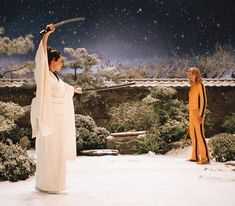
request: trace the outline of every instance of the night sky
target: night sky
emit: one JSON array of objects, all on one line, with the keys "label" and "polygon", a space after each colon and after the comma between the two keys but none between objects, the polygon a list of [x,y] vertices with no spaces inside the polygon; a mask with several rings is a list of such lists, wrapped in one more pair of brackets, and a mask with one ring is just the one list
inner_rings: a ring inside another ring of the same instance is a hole
[{"label": "night sky", "polygon": [[[86,18],[86,21],[81,23],[71,23],[57,29],[50,39],[49,45],[62,51],[64,47],[71,47],[75,49],[83,47],[92,53],[96,53],[102,58],[114,62],[119,60],[128,65],[136,65],[146,63],[154,63],[160,58],[170,56],[174,50],[183,55],[189,55],[193,52],[197,54],[202,54],[206,52],[212,52],[216,43],[229,44],[235,47],[235,0],[1,0],[0,15],[0,26],[5,28],[5,33],[1,35],[13,38],[26,35],[31,33],[34,37],[35,49],[23,58],[33,58],[40,38],[39,33],[45,26],[51,22],[55,23],[62,20],[81,16]],[[3,61],[5,55],[0,55],[0,59]]]}]

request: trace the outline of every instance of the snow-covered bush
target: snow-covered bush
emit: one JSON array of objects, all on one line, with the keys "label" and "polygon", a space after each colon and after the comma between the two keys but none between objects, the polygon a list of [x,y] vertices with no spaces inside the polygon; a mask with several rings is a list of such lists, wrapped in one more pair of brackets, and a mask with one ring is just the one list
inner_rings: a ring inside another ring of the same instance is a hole
[{"label": "snow-covered bush", "polygon": [[110,131],[115,132],[121,132],[131,130],[138,130],[136,131],[144,130],[148,131],[145,139],[140,140],[138,148],[137,148],[139,152],[147,152],[153,150],[157,153],[163,153],[167,152],[170,148],[169,143],[180,140],[182,138],[188,127],[188,111],[186,105],[182,102],[176,99],[177,91],[173,88],[156,88],[151,90],[151,93],[140,102],[135,102],[123,103],[110,109],[109,113],[111,117],[107,127]]},{"label": "snow-covered bush", "polygon": [[12,144],[10,140],[9,140],[4,143],[0,141],[0,181],[4,181],[6,180],[13,181],[24,180],[28,178],[29,176],[34,175],[35,171],[36,168],[35,163],[32,158],[29,157],[26,151],[27,150],[22,149],[22,147],[18,145]]},{"label": "snow-covered bush", "polygon": [[0,100],[0,123],[1,121],[0,128],[0,134],[1,136],[13,129],[15,127],[16,127],[15,121],[19,118],[23,116],[25,112],[22,107],[19,106],[19,105],[12,102],[6,102],[8,103],[2,102]]},{"label": "snow-covered bush", "polygon": [[110,120],[108,123],[107,127],[110,132],[122,132],[132,130],[138,131],[145,130],[149,130],[156,122],[157,124],[158,117],[155,113],[152,106],[143,102],[127,102],[121,104],[117,106],[113,106],[110,110],[109,112]]},{"label": "snow-covered bush", "polygon": [[209,146],[211,149],[211,153],[212,157],[214,157],[216,161],[221,162],[229,161],[231,160],[235,160],[235,136],[231,134],[227,133],[222,133],[214,136],[209,140]]},{"label": "snow-covered bush", "polygon": [[109,133],[105,128],[101,127],[97,127],[93,119],[89,116],[82,115],[78,114],[75,115],[76,132],[77,152],[79,154],[81,150],[88,149],[101,149],[106,148],[106,137],[110,136],[109,135]]}]

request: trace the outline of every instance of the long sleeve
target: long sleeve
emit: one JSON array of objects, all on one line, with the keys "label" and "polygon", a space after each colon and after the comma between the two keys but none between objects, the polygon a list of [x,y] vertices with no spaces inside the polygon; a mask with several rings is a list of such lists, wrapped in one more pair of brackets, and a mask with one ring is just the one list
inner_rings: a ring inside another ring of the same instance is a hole
[{"label": "long sleeve", "polygon": [[49,73],[49,68],[48,64],[47,53],[45,53],[43,46],[42,41],[41,41],[35,57],[36,67],[34,72],[36,85],[36,96],[33,101],[32,104],[31,110],[32,110],[31,114],[31,118],[32,128],[36,128],[37,131],[33,131],[34,135],[39,133],[44,136],[46,136],[53,132],[52,121],[51,100],[51,83]]},{"label": "long sleeve", "polygon": [[67,134],[66,143],[66,158],[69,160],[74,160],[76,157],[76,138],[75,125],[75,121],[74,106],[73,102],[74,88],[71,86],[65,83],[64,82],[65,89],[66,87],[65,98],[65,106],[66,110],[65,114],[66,120],[64,126],[65,133]]},{"label": "long sleeve", "polygon": [[203,117],[205,113],[205,111],[207,104],[207,98],[205,86],[202,83],[198,85],[199,95],[198,101],[199,109],[199,113],[201,117]]}]

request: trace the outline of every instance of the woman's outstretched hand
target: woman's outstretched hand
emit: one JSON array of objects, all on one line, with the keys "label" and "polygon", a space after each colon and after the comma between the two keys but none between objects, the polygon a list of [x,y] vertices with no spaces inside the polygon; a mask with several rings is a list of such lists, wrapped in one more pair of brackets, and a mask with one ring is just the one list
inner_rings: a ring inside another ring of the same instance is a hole
[{"label": "woman's outstretched hand", "polygon": [[78,87],[74,89],[74,92],[80,94],[82,94],[82,88],[80,87]]}]

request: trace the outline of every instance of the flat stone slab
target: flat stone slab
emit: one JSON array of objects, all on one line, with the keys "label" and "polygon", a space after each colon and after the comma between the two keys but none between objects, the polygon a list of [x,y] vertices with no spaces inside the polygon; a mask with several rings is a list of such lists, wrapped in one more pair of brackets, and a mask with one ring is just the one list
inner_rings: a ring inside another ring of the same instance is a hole
[{"label": "flat stone slab", "polygon": [[137,148],[136,150],[139,141],[145,137],[146,131],[135,131],[133,132],[128,132],[112,133],[109,137],[108,135],[106,143],[108,149],[114,149],[118,150],[120,154],[136,154],[138,153]]},{"label": "flat stone slab", "polygon": [[109,155],[113,155],[115,156],[119,154],[119,151],[118,150],[108,149],[94,149],[92,150],[83,150],[80,152],[82,155],[89,156],[100,156]]},{"label": "flat stone slab", "polygon": [[146,131],[128,131],[130,132],[125,132],[111,133],[111,136],[118,137],[133,136],[145,135],[146,133]]}]

